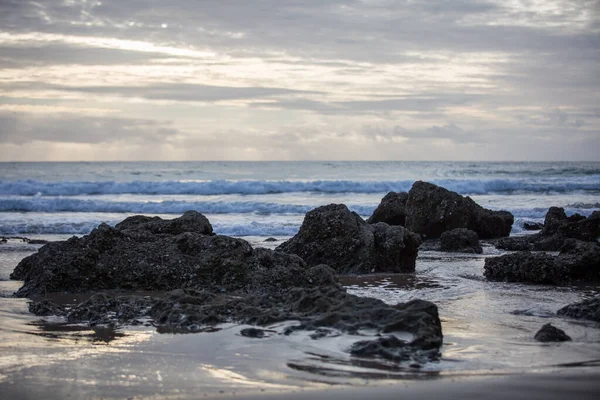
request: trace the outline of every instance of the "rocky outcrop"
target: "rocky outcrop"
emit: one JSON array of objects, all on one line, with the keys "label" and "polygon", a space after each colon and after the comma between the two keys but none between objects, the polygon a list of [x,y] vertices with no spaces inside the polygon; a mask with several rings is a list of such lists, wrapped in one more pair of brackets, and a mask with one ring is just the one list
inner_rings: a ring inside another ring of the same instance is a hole
[{"label": "rocky outcrop", "polygon": [[519,251],[523,250],[542,251],[558,251],[564,244],[567,239],[576,239],[581,241],[596,242],[600,235],[600,211],[595,211],[587,218],[578,214],[567,217],[563,208],[551,207],[546,215],[543,229],[539,233],[516,237],[512,237],[501,239],[497,244],[498,248],[506,250]]},{"label": "rocky outcrop", "polygon": [[457,228],[450,231],[443,232],[440,238],[441,246],[441,251],[472,253],[481,254],[483,251],[478,239],[477,233],[473,231],[463,228]]},{"label": "rocky outcrop", "polygon": [[504,237],[509,235],[515,218],[508,211],[494,211],[485,209],[474,202],[471,198],[462,196],[446,189],[427,182],[416,181],[408,193],[408,198],[406,202],[406,227],[413,232],[421,234],[428,238],[439,238],[443,232],[458,228],[466,228],[476,232],[480,239],[486,239]]},{"label": "rocky outcrop", "polygon": [[600,246],[595,243],[570,239],[565,241],[558,256],[553,256],[543,252],[535,252],[523,251],[485,259],[484,274],[487,279],[497,281],[559,284],[563,284],[571,282],[584,280],[591,281],[600,281]]},{"label": "rocky outcrop", "polygon": [[275,249],[279,252],[298,255],[309,265],[328,264],[339,274],[351,274],[385,272],[414,272],[416,258],[421,240],[419,236],[400,226],[391,226],[384,223],[368,224],[357,214],[348,210],[344,204],[332,204],[325,206],[319,207],[307,213],[299,232],[293,237]]},{"label": "rocky outcrop", "polygon": [[191,288],[222,292],[243,292],[262,288],[272,290],[278,287],[302,286],[302,279],[310,279],[306,264],[299,257],[261,248],[254,249],[245,240],[212,234],[212,228],[204,216],[195,212],[187,212],[182,217],[171,220],[138,216],[128,218],[113,228],[103,223],[88,235],[81,238],[74,237],[66,241],[46,244],[36,253],[22,260],[11,275],[11,279],[25,280],[24,286],[17,291],[16,296],[24,297],[58,291],[80,292],[112,289],[135,290],[170,290],[178,288]]},{"label": "rocky outcrop", "polygon": [[546,324],[535,334],[534,339],[540,342],[558,342],[571,341],[572,339],[561,329],[557,328],[550,324]]},{"label": "rocky outcrop", "polygon": [[390,192],[384,196],[380,203],[371,216],[367,219],[367,223],[371,224],[381,222],[391,225],[396,225],[405,226],[406,214],[405,208],[408,197],[408,193],[404,192]]},{"label": "rocky outcrop", "polygon": [[586,300],[568,305],[562,308],[557,311],[557,315],[562,316],[579,319],[583,319],[595,321],[600,323],[600,297],[596,297],[591,299]]},{"label": "rocky outcrop", "polygon": [[532,231],[541,230],[544,226],[542,223],[527,221],[523,223],[523,229],[525,230]]}]

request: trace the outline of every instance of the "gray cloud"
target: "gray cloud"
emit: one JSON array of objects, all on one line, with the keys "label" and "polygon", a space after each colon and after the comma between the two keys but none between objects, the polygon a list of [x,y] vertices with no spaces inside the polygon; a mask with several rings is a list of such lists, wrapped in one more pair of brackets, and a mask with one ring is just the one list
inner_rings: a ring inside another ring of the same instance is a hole
[{"label": "gray cloud", "polygon": [[65,115],[49,116],[43,115],[39,116],[29,113],[5,112],[0,110],[0,143],[22,144],[35,141],[96,144],[122,141],[132,143],[163,143],[179,133],[170,123],[149,120],[112,117]]}]

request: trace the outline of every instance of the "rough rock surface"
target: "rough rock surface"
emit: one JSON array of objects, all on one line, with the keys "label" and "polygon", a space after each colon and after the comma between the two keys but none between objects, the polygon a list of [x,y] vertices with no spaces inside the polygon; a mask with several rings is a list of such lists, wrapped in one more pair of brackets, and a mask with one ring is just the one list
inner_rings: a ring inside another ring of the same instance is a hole
[{"label": "rough rock surface", "polygon": [[441,251],[472,253],[481,254],[483,251],[478,239],[477,233],[473,231],[463,228],[457,228],[450,231],[443,232],[440,237],[441,247]]},{"label": "rough rock surface", "polygon": [[524,236],[504,238],[498,242],[497,247],[506,250],[519,251],[523,250],[542,251],[558,251],[564,244],[567,239],[577,239],[583,241],[596,242],[600,235],[600,211],[595,211],[587,218],[577,214],[567,217],[563,208],[551,207],[546,215],[543,229],[538,233]]},{"label": "rough rock surface", "polygon": [[485,209],[477,204],[469,197],[465,197],[433,184],[417,180],[413,185],[408,194],[406,205],[406,228],[414,232],[424,235],[428,238],[438,238],[443,232],[457,228],[465,228],[475,231],[481,239],[488,239],[508,236],[511,230],[514,219],[511,213],[504,211],[494,211]]},{"label": "rough rock surface", "polygon": [[573,340],[562,330],[557,328],[550,324],[546,324],[535,334],[534,339],[541,342],[559,342],[569,341]]},{"label": "rough rock surface", "polygon": [[535,230],[539,230],[543,229],[544,225],[542,223],[534,222],[524,222],[523,225],[523,229],[525,230],[529,230],[533,231]]},{"label": "rough rock surface", "polygon": [[[382,357],[395,361],[409,360],[423,362],[437,358],[442,341],[441,325],[436,305],[426,301],[416,300],[391,306],[376,299],[360,297],[349,294],[337,283],[312,287],[290,287],[287,291],[274,294],[254,294],[238,297],[188,289],[180,289],[166,293],[162,298],[127,296],[114,297],[103,293],[94,295],[88,300],[71,309],[61,308],[54,304],[49,307],[57,309],[72,323],[86,322],[91,325],[123,323],[139,323],[139,318],[151,318],[161,333],[187,333],[202,332],[219,323],[232,322],[262,326],[290,320],[299,322],[281,332],[287,336],[297,331],[314,331],[313,339],[324,337],[335,331],[355,335],[362,329],[374,330],[382,334],[390,335],[398,331],[411,332],[413,340],[408,342],[397,339],[386,344],[385,352],[376,344],[380,339],[360,342],[350,350],[351,354],[367,357]],[[257,332],[245,330],[241,335],[250,336]]]},{"label": "rough rock surface", "polygon": [[385,272],[414,272],[416,258],[421,240],[419,236],[400,226],[391,226],[384,223],[368,224],[357,214],[348,210],[344,204],[331,204],[326,206],[322,206],[308,212],[298,233],[293,237],[279,246],[276,250],[282,253],[295,254],[301,257],[309,266],[321,264],[330,265],[337,273],[346,274]]},{"label": "rough rock surface", "polygon": [[404,192],[390,192],[385,195],[378,206],[374,211],[372,215],[368,218],[366,222],[371,224],[374,223],[383,222],[392,225],[396,225],[405,226],[406,212],[405,208],[408,197],[408,193]]},{"label": "rough rock surface", "polygon": [[579,319],[585,319],[600,322],[600,297],[596,297],[591,299],[576,303],[570,304],[558,310],[557,313],[558,315]]},{"label": "rough rock surface", "polygon": [[22,260],[11,275],[11,279],[25,280],[24,286],[17,291],[16,296],[23,297],[59,291],[80,292],[112,289],[135,290],[170,290],[178,288],[188,288],[203,289],[218,292],[244,292],[262,289],[271,291],[283,287],[287,288],[296,284],[302,286],[302,279],[311,279],[304,261],[296,256],[260,248],[254,249],[244,240],[212,234],[212,228],[204,216],[195,212],[186,212],[183,217],[172,220],[139,216],[130,217],[114,227],[102,224],[88,235],[81,238],[73,237],[66,241],[50,243],[40,248],[38,252]]},{"label": "rough rock surface", "polygon": [[592,242],[584,242],[573,239],[569,239],[564,242],[558,257],[542,252],[535,252],[523,251],[485,259],[484,274],[487,279],[497,281],[539,283],[562,284],[570,282],[583,280],[592,281],[600,281],[600,246]]}]

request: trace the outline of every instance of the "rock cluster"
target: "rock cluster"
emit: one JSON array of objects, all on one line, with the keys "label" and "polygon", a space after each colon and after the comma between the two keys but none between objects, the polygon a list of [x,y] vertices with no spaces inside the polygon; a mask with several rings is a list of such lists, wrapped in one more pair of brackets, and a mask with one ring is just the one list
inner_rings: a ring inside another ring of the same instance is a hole
[{"label": "rock cluster", "polygon": [[555,207],[551,207],[546,215],[543,228],[540,232],[535,234],[516,237],[512,237],[501,239],[496,246],[501,249],[515,251],[529,250],[532,251],[559,251],[566,239],[574,239],[591,242],[596,242],[600,235],[600,211],[595,211],[587,218],[578,214],[567,217],[563,208]]},{"label": "rock cluster", "polygon": [[295,236],[277,247],[278,252],[299,255],[309,266],[321,264],[326,264],[330,266],[339,274],[352,274],[386,272],[414,272],[416,258],[421,240],[419,236],[400,226],[392,226],[385,223],[368,224],[357,214],[348,210],[344,204],[331,204],[326,206],[319,207],[307,213],[299,231]]},{"label": "rock cluster", "polygon": [[477,204],[469,197],[464,197],[456,193],[428,182],[416,181],[408,193],[388,193],[367,222],[384,222],[395,225],[402,225],[411,231],[422,235],[426,238],[439,238],[443,232],[449,231],[457,228],[465,228],[476,232],[479,238],[483,239],[498,238],[508,236],[511,230],[514,219],[511,213],[504,211],[494,211],[486,209]]},{"label": "rock cluster", "polygon": [[585,319],[600,322],[600,297],[597,297],[568,305],[562,308],[557,311],[557,315],[569,317],[579,319]]},{"label": "rock cluster", "polygon": [[558,257],[542,252],[523,251],[485,259],[484,274],[487,279],[497,281],[559,284],[563,284],[574,281],[586,280],[591,281],[600,281],[600,246],[592,242],[584,242],[570,238],[564,242]]}]

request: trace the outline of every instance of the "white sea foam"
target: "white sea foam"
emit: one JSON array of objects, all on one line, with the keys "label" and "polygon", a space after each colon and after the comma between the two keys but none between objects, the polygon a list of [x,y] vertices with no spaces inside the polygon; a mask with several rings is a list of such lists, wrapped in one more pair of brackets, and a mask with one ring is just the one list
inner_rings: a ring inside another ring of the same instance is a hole
[{"label": "white sea foam", "polygon": [[[294,181],[243,180],[239,181],[222,180],[200,181],[131,181],[127,182],[107,181],[72,181],[54,182],[31,180],[21,180],[19,181],[0,181],[0,194],[7,195],[33,196],[38,195],[67,196],[105,194],[188,194],[205,195],[282,193],[303,192],[338,193],[386,193],[390,191],[408,191],[414,182],[413,180],[383,181],[330,180]],[[594,175],[574,178],[512,179],[435,179],[430,182],[462,194],[475,194],[525,192],[541,193],[583,191],[600,191],[600,177]]]}]

